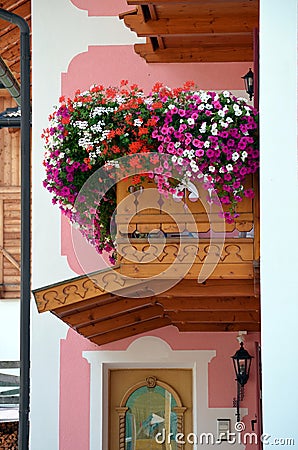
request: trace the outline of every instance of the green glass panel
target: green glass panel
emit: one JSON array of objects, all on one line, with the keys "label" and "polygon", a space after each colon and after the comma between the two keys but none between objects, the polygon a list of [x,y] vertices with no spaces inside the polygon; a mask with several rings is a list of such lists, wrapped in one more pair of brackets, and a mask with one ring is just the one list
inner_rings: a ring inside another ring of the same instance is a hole
[{"label": "green glass panel", "polygon": [[[174,439],[177,432],[177,416],[173,409],[177,405],[175,399],[171,393],[162,387],[158,386],[151,388],[144,386],[135,390],[127,400],[126,405],[129,408],[126,414],[126,450],[177,450],[177,445]],[[160,444],[164,437],[165,442]]]}]

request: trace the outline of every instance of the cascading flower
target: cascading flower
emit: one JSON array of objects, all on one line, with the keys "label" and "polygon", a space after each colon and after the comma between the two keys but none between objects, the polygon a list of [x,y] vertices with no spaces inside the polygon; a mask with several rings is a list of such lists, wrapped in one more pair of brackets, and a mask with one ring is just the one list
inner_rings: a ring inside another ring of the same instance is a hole
[{"label": "cascading flower", "polygon": [[[119,158],[126,155],[134,155],[152,152],[169,155],[171,163],[161,165],[151,157],[150,163],[157,165],[149,176],[155,179],[158,189],[165,194],[182,194],[171,181],[171,175],[177,171],[185,182],[203,180],[204,187],[211,193],[215,190],[220,201],[225,207],[225,221],[232,222],[237,216],[237,205],[244,197],[253,198],[253,190],[244,188],[244,178],[258,170],[259,163],[257,111],[241,99],[237,98],[227,91],[220,93],[198,90],[192,82],[187,82],[183,87],[171,89],[157,82],[148,96],[136,85],[128,86],[128,82],[124,79],[118,87],[104,87],[96,84],[84,92],[77,91],[73,99],[59,98],[59,105],[49,117],[49,127],[44,130],[42,135],[45,149],[44,161],[46,176],[43,184],[53,195],[52,203],[58,204],[64,214],[73,222],[78,223],[82,233],[98,252],[106,251],[110,254],[112,263],[115,259],[115,246],[110,231],[110,221],[116,206],[115,187],[105,191],[105,179],[101,180],[104,195],[99,206],[96,202],[98,192],[94,192],[93,207],[79,215],[75,202],[83,205],[86,199],[80,193],[82,186],[96,170],[108,162],[116,164]],[[137,175],[133,180],[133,184],[140,184],[143,178]],[[90,227],[88,220],[89,215],[93,215],[95,226]],[[131,158],[131,167],[140,165],[138,159]],[[107,178],[112,175],[107,171]]]}]

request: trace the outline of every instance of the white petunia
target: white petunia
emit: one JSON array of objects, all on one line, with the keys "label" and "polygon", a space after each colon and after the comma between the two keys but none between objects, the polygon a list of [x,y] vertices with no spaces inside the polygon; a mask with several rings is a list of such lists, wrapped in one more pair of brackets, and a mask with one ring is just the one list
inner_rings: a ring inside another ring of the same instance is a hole
[{"label": "white petunia", "polygon": [[227,164],[226,167],[226,169],[228,172],[233,171],[233,167],[232,164]]},{"label": "white petunia", "polygon": [[199,130],[200,132],[201,133],[205,133],[206,131],[206,122],[203,122]]},{"label": "white petunia", "polygon": [[215,172],[215,167],[213,166],[209,166],[209,172]]},{"label": "white petunia", "polygon": [[189,125],[194,125],[195,122],[193,118],[188,118],[187,121]]},{"label": "white petunia", "polygon": [[242,161],[244,161],[247,157],[248,155],[246,151],[243,151],[241,157]]},{"label": "white petunia", "polygon": [[204,148],[209,148],[210,146],[210,142],[209,141],[205,141],[204,144]]},{"label": "white petunia", "polygon": [[201,101],[205,103],[211,98],[209,94],[206,93],[208,92],[200,91],[200,95]]},{"label": "white petunia", "polygon": [[230,92],[226,90],[224,91],[222,92],[224,93],[222,93],[225,98],[230,97]]},{"label": "white petunia", "polygon": [[233,161],[237,161],[238,160],[240,155],[239,154],[238,152],[234,152],[232,155],[232,159]]}]

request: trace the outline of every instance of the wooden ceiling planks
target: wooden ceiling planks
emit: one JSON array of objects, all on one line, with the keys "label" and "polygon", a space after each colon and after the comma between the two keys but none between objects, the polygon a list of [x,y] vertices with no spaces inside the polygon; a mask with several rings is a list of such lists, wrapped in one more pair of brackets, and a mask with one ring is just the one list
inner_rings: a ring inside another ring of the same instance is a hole
[{"label": "wooden ceiling planks", "polygon": [[[20,32],[18,27],[14,24],[6,21],[0,18],[0,54],[4,62],[7,66],[16,80],[20,83]],[[5,10],[15,14],[25,19],[31,29],[31,0],[4,0],[0,2],[0,7]]]},{"label": "wooden ceiling planks", "polygon": [[146,44],[134,44],[135,51],[148,62],[232,62],[253,61],[253,50],[254,30],[258,28],[259,5],[257,0],[197,0],[187,1],[181,0],[177,1],[159,0],[129,0],[127,5],[135,5],[137,9],[118,15],[124,21],[125,25],[133,31],[140,37],[146,37]]}]

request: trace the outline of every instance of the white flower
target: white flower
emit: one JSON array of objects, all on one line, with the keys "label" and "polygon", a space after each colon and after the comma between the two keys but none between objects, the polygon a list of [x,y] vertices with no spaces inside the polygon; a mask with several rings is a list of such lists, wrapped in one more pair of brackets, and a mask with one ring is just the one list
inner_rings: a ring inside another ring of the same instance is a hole
[{"label": "white flower", "polygon": [[174,104],[170,104],[168,107],[169,110],[171,110],[175,108],[175,105]]},{"label": "white flower", "polygon": [[225,112],[222,108],[222,110],[219,110],[218,113],[219,117],[223,117],[222,118],[225,116]]},{"label": "white flower", "polygon": [[181,144],[181,143],[177,141],[178,142],[175,142],[174,146],[175,148],[179,148]]},{"label": "white flower", "polygon": [[98,122],[97,124],[93,124],[90,128],[92,132],[98,133],[102,131],[102,127],[101,125],[105,123],[103,122]]},{"label": "white flower", "polygon": [[198,107],[197,109],[200,111],[204,110],[205,109],[205,105],[201,103]]},{"label": "white flower", "polygon": [[232,159],[233,161],[237,161],[238,160],[240,155],[239,154],[238,152],[234,152],[232,155]]},{"label": "white flower", "polygon": [[219,123],[223,128],[227,128],[228,127],[228,123],[227,123],[222,120],[220,120]]},{"label": "white flower", "polygon": [[143,121],[142,119],[138,118],[134,120],[134,126],[136,126],[140,127],[142,125]]},{"label": "white flower", "polygon": [[191,171],[186,171],[185,175],[189,178],[190,178],[192,174]]},{"label": "white flower", "polygon": [[195,122],[193,118],[188,118],[187,121],[189,125],[194,125]]},{"label": "white flower", "polygon": [[205,141],[204,144],[204,148],[209,148],[210,146],[210,142],[209,141]]},{"label": "white flower", "polygon": [[197,176],[198,179],[201,179],[203,176],[202,172],[199,172]]},{"label": "white flower", "polygon": [[125,103],[126,99],[123,97],[119,95],[118,94],[115,98],[118,104],[121,104]]},{"label": "white flower", "polygon": [[209,166],[209,172],[215,172],[215,167],[213,166]]},{"label": "white flower", "polygon": [[180,156],[177,160],[178,165],[181,165],[182,167],[183,163],[183,158],[181,157]]},{"label": "white flower", "polygon": [[76,127],[83,130],[87,128],[88,126],[88,122],[86,121],[77,121],[74,123],[74,127]]},{"label": "white flower", "polygon": [[177,162],[177,157],[178,156],[174,155],[172,157],[172,162],[175,163]]},{"label": "white flower", "polygon": [[207,126],[206,122],[203,122],[199,130],[201,134],[202,133],[205,133],[206,131],[206,124]]},{"label": "white flower", "polygon": [[223,167],[220,167],[219,171],[220,173],[224,173],[225,171]]},{"label": "white flower", "polygon": [[227,166],[226,164],[226,169],[228,172],[233,171],[233,167],[232,164],[228,164]]},{"label": "white flower", "polygon": [[226,90],[222,92],[222,93],[225,98],[230,97],[230,92]]},{"label": "white flower", "polygon": [[241,157],[242,161],[244,161],[247,157],[248,155],[246,151],[243,151]]},{"label": "white flower", "polygon": [[200,95],[201,101],[205,103],[211,98],[210,95],[207,94],[207,92],[201,91],[200,90]]},{"label": "white flower", "polygon": [[230,117],[227,117],[226,120],[227,123],[232,123],[233,121],[234,120]]},{"label": "white flower", "polygon": [[218,133],[217,127],[217,123],[213,123],[211,129],[212,136],[213,135],[217,135]]}]

